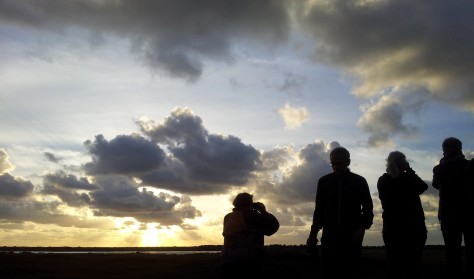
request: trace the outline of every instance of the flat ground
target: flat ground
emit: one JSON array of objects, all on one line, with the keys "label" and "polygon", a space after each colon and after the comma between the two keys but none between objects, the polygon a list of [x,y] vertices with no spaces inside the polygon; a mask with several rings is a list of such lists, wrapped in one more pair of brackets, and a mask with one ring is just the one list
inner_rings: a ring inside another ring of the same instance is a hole
[{"label": "flat ground", "polygon": [[[70,278],[117,278],[178,278],[182,279],[193,278],[221,278],[220,262],[219,253],[210,253],[179,255],[151,254],[143,253],[115,253],[111,254],[97,253],[76,254],[32,253],[15,253],[1,252],[0,257],[0,278],[5,279],[13,278],[17,279],[26,278],[46,278],[50,279],[59,278],[63,279]],[[267,255],[267,260],[264,268],[269,278],[318,278],[320,269],[314,263],[314,258],[307,254],[303,247],[284,247],[269,247]],[[386,269],[385,253],[383,248],[365,247],[362,253],[361,264],[362,278],[366,279],[377,278],[384,278]],[[422,269],[423,277],[433,279],[443,278],[444,262],[444,252],[442,247],[427,247],[425,250]]]}]

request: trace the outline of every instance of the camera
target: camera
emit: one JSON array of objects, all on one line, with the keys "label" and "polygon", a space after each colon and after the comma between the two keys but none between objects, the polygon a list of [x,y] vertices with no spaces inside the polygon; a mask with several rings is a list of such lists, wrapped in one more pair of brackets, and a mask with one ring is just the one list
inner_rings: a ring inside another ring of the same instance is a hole
[{"label": "camera", "polygon": [[254,210],[261,211],[265,211],[265,205],[264,207],[263,203],[259,202],[254,202],[252,206]]}]

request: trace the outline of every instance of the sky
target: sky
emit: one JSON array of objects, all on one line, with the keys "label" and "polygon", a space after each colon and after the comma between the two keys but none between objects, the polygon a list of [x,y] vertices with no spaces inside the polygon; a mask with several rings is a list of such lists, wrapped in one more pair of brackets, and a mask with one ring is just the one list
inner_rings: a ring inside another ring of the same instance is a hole
[{"label": "sky", "polygon": [[0,244],[4,246],[186,246],[223,244],[222,223],[224,215],[232,210],[232,200],[238,192],[249,192],[280,220],[280,231],[264,240],[266,244],[300,245],[306,243],[312,219],[317,180],[330,171],[329,152],[336,146],[345,146],[351,153],[350,170],[367,178],[374,205],[374,224],[366,233],[363,245],[381,245],[381,207],[376,187],[377,179],[384,173],[387,154],[395,149],[405,153],[412,167],[428,184],[428,190],[421,195],[428,231],[427,244],[443,244],[437,218],[438,194],[431,184],[432,169],[442,157],[441,144],[444,138],[455,136],[463,142],[463,152],[470,160],[474,155],[474,1],[412,0],[201,0],[158,1],[144,0],[0,0]]}]

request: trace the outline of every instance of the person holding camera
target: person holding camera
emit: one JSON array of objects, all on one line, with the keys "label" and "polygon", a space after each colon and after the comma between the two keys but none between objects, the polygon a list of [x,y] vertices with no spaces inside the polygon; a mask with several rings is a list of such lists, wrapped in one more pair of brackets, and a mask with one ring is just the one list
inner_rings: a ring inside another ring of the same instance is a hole
[{"label": "person holding camera", "polygon": [[258,275],[262,268],[265,255],[264,250],[264,236],[270,236],[277,232],[279,228],[279,222],[276,217],[267,211],[265,205],[260,202],[253,203],[253,195],[244,192],[237,195],[233,201],[233,210],[224,217],[223,228],[224,244],[221,256],[225,278],[241,278],[246,277],[250,274]]},{"label": "person holding camera", "polygon": [[406,160],[406,156],[402,152],[394,151],[389,153],[386,166],[386,173],[379,177],[377,184],[377,188],[383,211],[382,215],[383,223],[382,235],[387,256],[388,266],[388,278],[420,278],[420,270],[422,253],[427,237],[427,230],[425,224],[425,217],[420,198],[420,195],[428,189],[428,185],[417,175]]}]

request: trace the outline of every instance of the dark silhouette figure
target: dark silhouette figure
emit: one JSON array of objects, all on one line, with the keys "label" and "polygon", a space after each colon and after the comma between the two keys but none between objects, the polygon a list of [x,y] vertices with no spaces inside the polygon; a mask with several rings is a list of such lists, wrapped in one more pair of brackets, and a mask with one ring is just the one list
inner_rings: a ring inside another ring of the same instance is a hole
[{"label": "dark silhouette figure", "polygon": [[266,211],[265,205],[259,202],[253,203],[253,196],[247,193],[240,193],[235,198],[233,202],[234,207],[232,212],[227,214],[224,218],[223,228],[224,244],[222,252],[222,261],[224,274],[224,278],[241,278],[256,277],[260,275],[265,257],[264,244],[264,236],[270,236],[277,232],[279,228],[279,222],[274,215]]},{"label": "dark silhouette figure", "polygon": [[[446,255],[447,272],[450,277],[455,278],[474,278],[474,261],[473,256],[474,226],[473,205],[474,207],[473,194],[473,175],[472,164],[466,160],[462,151],[462,143],[458,138],[450,137],[444,140],[442,144],[443,156],[438,165],[433,168],[433,179],[432,183],[433,187],[439,190],[439,205],[438,216],[445,245]],[[465,250],[468,270],[463,270],[462,259],[462,242],[464,236]],[[464,272],[466,272],[465,277],[462,277]]]},{"label": "dark silhouette figure", "polygon": [[383,220],[383,227],[382,234],[387,255],[388,265],[388,279],[403,278],[420,278],[420,270],[422,254],[427,237],[427,230],[425,224],[425,217],[420,198],[420,195],[427,190],[428,186],[415,172],[409,165],[404,154],[398,151],[395,151],[388,154],[386,173],[379,177],[377,187],[383,210],[382,216]]},{"label": "dark silhouette figure", "polygon": [[358,268],[361,249],[365,230],[371,227],[373,219],[373,204],[368,185],[365,178],[350,171],[348,167],[350,163],[350,153],[344,147],[336,147],[330,154],[330,162],[334,172],[321,177],[318,181],[312,227],[307,242],[308,247],[314,246],[317,241],[318,232],[322,229],[321,244],[321,255],[324,278],[353,278],[358,276]]}]

